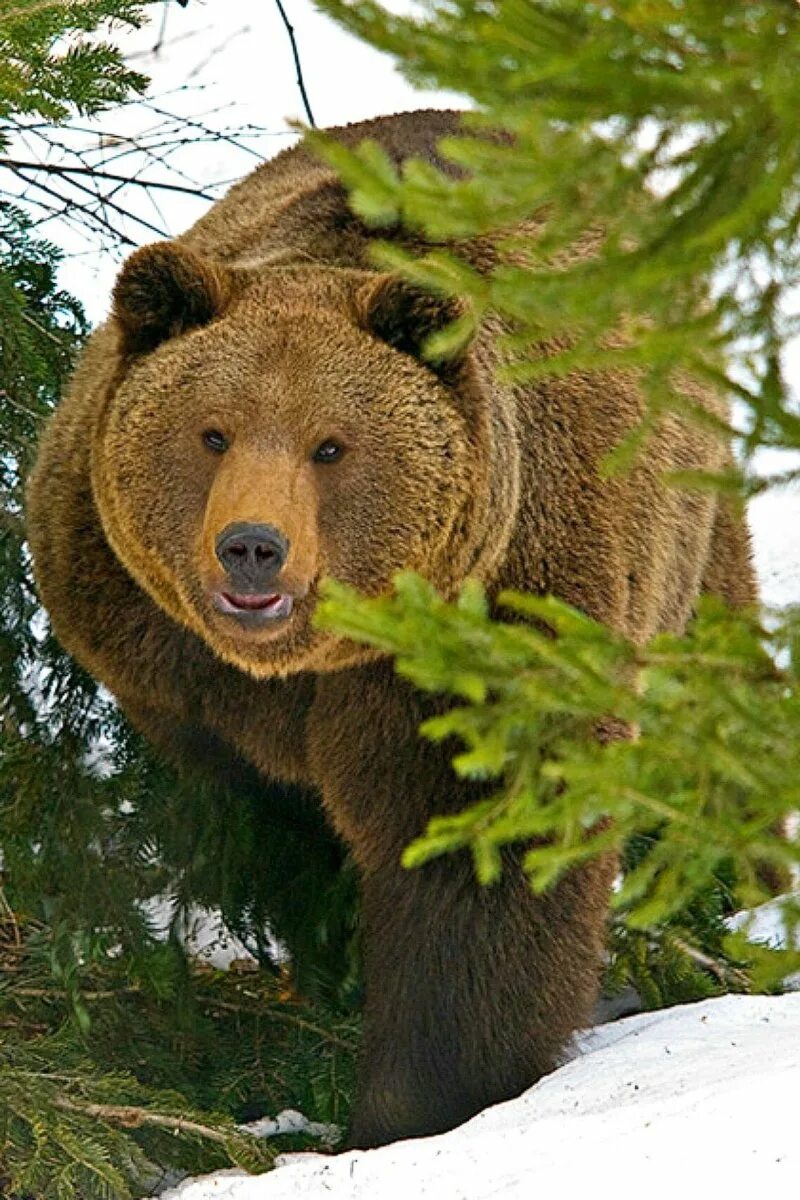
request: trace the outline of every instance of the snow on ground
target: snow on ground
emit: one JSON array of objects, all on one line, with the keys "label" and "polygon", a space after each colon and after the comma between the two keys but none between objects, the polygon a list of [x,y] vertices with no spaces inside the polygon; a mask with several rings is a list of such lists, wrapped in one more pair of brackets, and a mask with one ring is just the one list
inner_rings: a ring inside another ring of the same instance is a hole
[{"label": "snow on ground", "polygon": [[800,1092],[800,994],[777,997],[730,996],[637,1016],[588,1032],[579,1041],[578,1056],[515,1100],[490,1108],[452,1133],[339,1156],[291,1156],[274,1172],[255,1178],[230,1170],[185,1183],[163,1195],[162,1200],[502,1200],[591,1194],[616,1200],[724,1194],[729,1200],[763,1194],[795,1194],[800,1166],[800,1139],[797,1132],[797,1103]]}]

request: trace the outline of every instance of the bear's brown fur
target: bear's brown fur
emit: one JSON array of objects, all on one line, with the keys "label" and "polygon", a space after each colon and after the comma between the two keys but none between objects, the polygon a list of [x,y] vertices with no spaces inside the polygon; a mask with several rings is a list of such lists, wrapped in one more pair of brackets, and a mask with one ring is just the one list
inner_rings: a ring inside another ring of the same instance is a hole
[{"label": "bear's brown fur", "polygon": [[[712,494],[671,491],[660,479],[669,468],[720,468],[727,452],[709,432],[667,416],[643,457],[624,478],[602,479],[596,465],[640,416],[640,400],[629,378],[583,374],[514,389],[496,382],[497,330],[487,322],[460,360],[435,370],[420,360],[420,343],[452,309],[374,270],[367,255],[369,233],[351,213],[336,177],[301,146],[260,167],[182,238],[134,253],[116,285],[112,320],[92,337],[68,394],[46,432],[29,491],[28,522],[39,585],[59,638],[117,697],[134,722],[164,750],[180,757],[208,731],[251,761],[266,776],[317,787],[328,818],[351,850],[361,874],[366,980],[364,1052],[351,1144],[361,1147],[444,1129],[523,1089],[552,1067],[567,1038],[591,1013],[602,960],[604,922],[614,863],[600,860],[572,873],[543,898],[533,896],[510,849],[501,882],[482,890],[465,855],[452,855],[413,872],[399,867],[400,852],[434,814],[462,809],[481,792],[453,775],[446,750],[419,739],[417,730],[437,704],[396,678],[391,662],[311,628],[317,582],[328,574],[373,594],[385,590],[398,569],[417,569],[450,596],[467,576],[480,578],[492,594],[505,587],[551,592],[640,642],[661,630],[681,630],[705,586],[740,604],[755,598],[746,532]],[[437,163],[436,140],[456,128],[458,114],[428,111],[389,117],[337,131],[349,144],[374,136],[397,162],[412,154]],[[220,560],[220,535],[243,524],[272,530],[274,545],[232,543],[232,555],[284,562],[271,593]],[[239,591],[260,604],[294,605],[291,616],[276,621],[242,614]],[[345,450],[334,462],[313,461],[314,452],[332,440]],[[478,243],[465,251],[480,268],[492,251]]]}]

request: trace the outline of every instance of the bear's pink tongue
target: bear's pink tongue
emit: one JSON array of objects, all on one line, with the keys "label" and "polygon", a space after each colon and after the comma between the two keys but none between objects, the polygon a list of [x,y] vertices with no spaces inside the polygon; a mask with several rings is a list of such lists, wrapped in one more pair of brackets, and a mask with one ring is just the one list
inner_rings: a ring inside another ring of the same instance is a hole
[{"label": "bear's pink tongue", "polygon": [[251,595],[247,594],[243,595],[223,593],[225,599],[234,607],[250,611],[258,611],[272,608],[279,604],[283,598],[281,593]]}]

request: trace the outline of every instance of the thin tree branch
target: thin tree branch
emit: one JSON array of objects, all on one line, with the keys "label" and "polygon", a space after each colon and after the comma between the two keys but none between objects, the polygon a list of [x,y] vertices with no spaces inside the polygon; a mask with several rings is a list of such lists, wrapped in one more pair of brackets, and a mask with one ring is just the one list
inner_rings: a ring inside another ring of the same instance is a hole
[{"label": "thin tree branch", "polygon": [[[54,988],[44,987],[40,988],[15,986],[9,992],[9,998],[14,1001],[19,997],[27,999],[39,999],[63,1003],[65,993]],[[137,985],[112,989],[89,991],[80,991],[80,1000],[97,1001],[115,999],[123,995],[137,994],[142,989]]]},{"label": "thin tree branch", "polygon": [[22,414],[27,416],[37,422],[42,421],[45,415],[44,413],[38,414],[31,409],[15,400],[4,389],[0,391],[0,399]]},{"label": "thin tree branch", "polygon": [[46,173],[61,176],[68,176],[73,174],[87,176],[97,179],[120,183],[124,185],[131,184],[147,189],[156,189],[187,194],[206,200],[213,201],[215,197],[197,188],[157,181],[144,180],[131,176],[126,176],[90,167],[69,166],[38,162],[30,162],[0,157],[0,166],[15,170],[20,169],[42,171]]},{"label": "thin tree branch", "polygon": [[[49,207],[53,216],[63,219],[69,219],[68,208],[75,208],[96,225],[103,227],[116,239],[122,243],[135,248],[137,244],[134,240],[115,228],[99,214],[77,200],[67,200],[60,194],[39,181],[29,179],[21,172],[13,172],[21,180],[30,187],[34,187],[58,201],[59,208]],[[41,204],[34,196],[31,202],[37,204]]]},{"label": "thin tree branch", "polygon": [[[162,238],[168,237],[168,233],[163,229],[125,209],[80,182],[71,180],[70,185],[87,194],[100,205],[107,206],[124,219],[135,222]],[[69,205],[76,205],[115,234],[121,240],[125,240],[132,245],[137,244],[115,230],[107,218],[70,198],[63,198],[65,207]],[[19,179],[52,195],[59,195],[34,178],[24,172],[35,172],[39,169],[35,166],[24,168],[9,168]]]},{"label": "thin tree branch", "polygon": [[298,48],[295,36],[294,28],[289,21],[282,0],[274,0],[278,9],[289,37],[296,70],[296,81],[298,85],[307,117],[311,128],[317,128],[314,118],[306,91]]},{"label": "thin tree branch", "polygon": [[246,34],[251,32],[251,27],[246,25],[226,36],[224,40],[216,45],[206,56],[205,58],[197,62],[186,77],[187,81],[194,79],[221,53],[226,52],[231,44],[238,38]]},{"label": "thin tree branch", "polygon": [[674,946],[688,957],[696,965],[706,970],[717,978],[719,982],[728,987],[733,983],[747,991],[750,991],[750,982],[745,971],[732,967],[725,963],[714,958],[690,944],[679,936],[672,935],[671,939]]},{"label": "thin tree branch", "polygon": [[176,1134],[180,1133],[194,1135],[227,1146],[236,1135],[233,1132],[229,1134],[194,1121],[155,1112],[138,1106],[124,1105],[111,1105],[87,1102],[75,1102],[63,1096],[56,1096],[53,1103],[56,1108],[65,1111],[95,1118],[119,1125],[125,1128],[137,1128],[147,1125],[173,1130]]},{"label": "thin tree branch", "polygon": [[[245,153],[249,154],[263,161],[263,156],[234,137],[232,133],[223,131],[217,132],[201,121],[177,115],[161,107],[151,99],[146,106],[149,111],[164,119],[165,133],[171,128],[196,129],[201,135],[201,139],[209,138],[218,141],[223,140],[230,146]],[[203,118],[208,118],[233,107],[234,101],[207,111]],[[195,144],[193,139],[184,138],[185,143]],[[171,127],[166,123],[173,122]]]},{"label": "thin tree branch", "polygon": [[60,348],[64,348],[64,341],[26,312],[22,311],[19,315],[24,322],[37,330],[41,334],[47,338]]},{"label": "thin tree branch", "polygon": [[281,1012],[267,1007],[257,1008],[250,1006],[236,1004],[228,1001],[206,998],[202,1002],[205,1006],[219,1011],[237,1013],[250,1016],[258,1017],[263,1020],[275,1020],[294,1025],[318,1036],[322,1039],[351,1053],[354,1049],[354,1044],[314,1023],[290,1013]]},{"label": "thin tree branch", "polygon": [[[0,883],[0,921],[11,926],[15,945],[20,946],[22,942],[19,926],[16,916],[11,906],[6,897],[4,889]],[[2,395],[5,396],[3,391]]]},{"label": "thin tree branch", "polygon": [[151,50],[154,57],[158,57],[163,46],[165,38],[169,12],[169,4],[165,2],[162,6],[162,14],[160,26],[156,42]]}]

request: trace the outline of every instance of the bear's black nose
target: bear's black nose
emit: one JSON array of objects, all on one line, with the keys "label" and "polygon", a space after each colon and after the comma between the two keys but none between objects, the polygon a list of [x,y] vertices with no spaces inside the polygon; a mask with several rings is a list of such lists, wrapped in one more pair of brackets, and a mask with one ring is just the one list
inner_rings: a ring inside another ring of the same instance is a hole
[{"label": "bear's black nose", "polygon": [[215,544],[215,552],[220,562],[237,588],[260,592],[275,580],[285,563],[289,552],[289,540],[274,526],[242,522],[234,522],[226,527],[218,537]]}]

